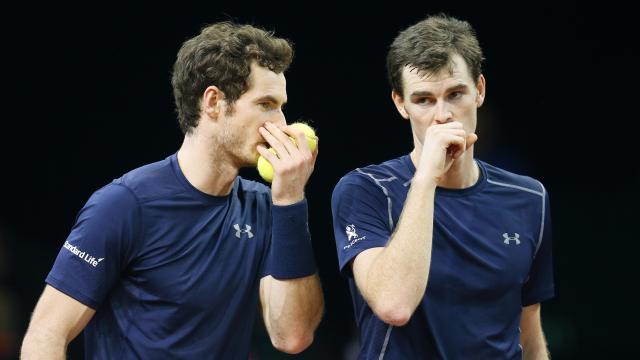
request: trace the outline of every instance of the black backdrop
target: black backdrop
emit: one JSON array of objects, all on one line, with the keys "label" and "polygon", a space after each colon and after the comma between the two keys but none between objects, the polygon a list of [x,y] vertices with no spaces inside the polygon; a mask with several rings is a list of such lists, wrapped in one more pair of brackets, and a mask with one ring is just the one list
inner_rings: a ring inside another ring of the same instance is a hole
[{"label": "black backdrop", "polygon": [[[351,302],[344,279],[339,276],[331,227],[330,192],[340,177],[353,168],[406,154],[412,147],[409,124],[394,112],[383,61],[389,44],[400,30],[440,10],[473,23],[486,56],[487,99],[479,114],[477,156],[496,165],[537,178],[545,184],[551,196],[557,298],[543,305],[543,324],[555,359],[610,357],[629,353],[637,336],[634,298],[630,294],[637,284],[635,262],[639,238],[633,225],[638,179],[633,131],[637,62],[628,10],[609,3],[521,3],[507,6],[453,2],[394,3],[381,6],[329,5],[311,2],[290,7],[283,4],[245,4],[223,7],[212,2],[205,6],[180,3],[171,8],[93,5],[44,8],[28,4],[2,13],[2,99],[0,136],[2,147],[0,217],[0,359],[15,357],[32,309],[44,285],[44,279],[79,210],[93,191],[132,168],[167,157],[178,149],[182,138],[173,109],[169,73],[179,46],[206,24],[229,19],[266,27],[295,43],[295,60],[287,74],[289,103],[285,112],[290,122],[300,117],[311,120],[320,137],[320,154],[314,176],[308,186],[312,234],[326,300],[326,313],[313,345],[299,357],[307,359],[346,359],[355,334]],[[256,359],[287,358],[271,350],[259,324],[256,328],[253,354]],[[76,340],[70,347],[71,358],[82,358],[82,342]],[[257,180],[256,172],[249,168],[241,175]]]}]

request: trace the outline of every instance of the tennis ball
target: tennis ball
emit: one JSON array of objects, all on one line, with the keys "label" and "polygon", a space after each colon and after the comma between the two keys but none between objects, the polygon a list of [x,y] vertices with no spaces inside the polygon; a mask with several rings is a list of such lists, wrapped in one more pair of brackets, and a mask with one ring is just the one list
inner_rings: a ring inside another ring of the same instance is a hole
[{"label": "tennis ball", "polygon": [[[268,182],[272,182],[274,171],[274,170],[272,166],[267,159],[260,155],[257,162],[257,169],[260,175],[264,180]],[[275,150],[272,148],[267,149],[274,154],[277,154]]]},{"label": "tennis ball", "polygon": [[[289,126],[303,131],[306,136],[309,148],[312,152],[316,150],[318,138],[317,137],[314,130],[308,125],[304,123],[294,123]],[[261,177],[266,181],[270,183],[273,179],[274,170],[272,166],[264,156],[259,156],[257,164],[257,169]],[[277,154],[273,148],[267,149],[273,153],[273,154]],[[295,145],[296,143],[295,138],[289,137]]]},{"label": "tennis ball", "polygon": [[[302,131],[305,135],[307,139],[308,145],[311,151],[312,152],[316,150],[317,144],[318,139],[313,128],[311,128],[308,124],[299,122],[300,123],[295,123],[290,125],[290,127],[292,127]],[[296,143],[296,141],[292,138],[292,142]]]}]

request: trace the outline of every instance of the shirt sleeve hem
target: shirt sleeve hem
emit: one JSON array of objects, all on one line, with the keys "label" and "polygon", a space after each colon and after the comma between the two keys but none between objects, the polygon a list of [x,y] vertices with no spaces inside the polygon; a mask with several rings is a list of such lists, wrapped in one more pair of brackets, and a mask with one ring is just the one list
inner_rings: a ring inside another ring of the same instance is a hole
[{"label": "shirt sleeve hem", "polygon": [[77,290],[72,288],[63,282],[57,279],[51,275],[46,278],[45,282],[51,286],[69,296],[87,306],[95,310],[99,307],[99,303],[93,299],[81,293]]},{"label": "shirt sleeve hem", "polygon": [[374,248],[378,248],[385,247],[385,245],[373,244],[369,244],[372,246],[364,247],[360,247],[353,249],[353,251],[344,257],[340,257],[339,262],[340,272],[343,276],[348,277],[353,277],[352,271],[349,265],[359,254],[366,250]]},{"label": "shirt sleeve hem", "polygon": [[554,290],[551,289],[536,296],[531,297],[523,300],[522,305],[523,307],[528,306],[548,300],[554,297],[555,295]]}]

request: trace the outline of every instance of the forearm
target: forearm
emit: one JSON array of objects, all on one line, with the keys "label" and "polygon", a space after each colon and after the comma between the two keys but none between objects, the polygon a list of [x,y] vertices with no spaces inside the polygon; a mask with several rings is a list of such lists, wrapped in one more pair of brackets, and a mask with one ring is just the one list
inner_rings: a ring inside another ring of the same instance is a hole
[{"label": "forearm", "polygon": [[527,360],[546,360],[550,358],[547,348],[547,346],[542,327],[540,316],[540,304],[534,304],[523,308],[520,326],[521,331],[520,340],[523,350],[523,358]]},{"label": "forearm", "polygon": [[61,360],[66,358],[67,341],[64,337],[54,333],[45,329],[37,329],[30,328],[25,335],[22,345],[20,358],[23,360],[37,360],[42,359]]},{"label": "forearm", "polygon": [[543,339],[542,341],[531,344],[523,344],[523,359],[528,360],[546,360],[550,359],[546,344]]},{"label": "forearm", "polygon": [[273,206],[272,211],[272,238],[269,262],[270,275],[262,279],[261,288],[261,299],[263,306],[263,314],[266,326],[273,344],[277,349],[289,353],[296,353],[300,352],[310,345],[313,340],[313,333],[321,318],[323,307],[323,298],[314,257],[308,225],[307,205],[306,200],[285,206]]},{"label": "forearm", "polygon": [[318,274],[302,278],[283,280],[278,280],[271,277],[265,278],[265,284],[266,304],[264,318],[267,329],[275,347],[283,351],[291,353],[297,353],[303,350],[313,342],[313,335],[322,317],[324,302]]},{"label": "forearm", "polygon": [[523,359],[528,360],[548,360],[550,357],[548,351],[547,345],[541,328],[540,330],[530,334],[524,334],[525,338],[521,338],[523,351]]},{"label": "forearm", "polygon": [[418,180],[413,182],[397,227],[388,244],[378,255],[369,267],[366,275],[366,288],[364,292],[365,297],[374,311],[379,315],[390,312],[400,312],[401,319],[411,315],[423,297],[427,284],[431,259],[435,183],[424,180]]}]

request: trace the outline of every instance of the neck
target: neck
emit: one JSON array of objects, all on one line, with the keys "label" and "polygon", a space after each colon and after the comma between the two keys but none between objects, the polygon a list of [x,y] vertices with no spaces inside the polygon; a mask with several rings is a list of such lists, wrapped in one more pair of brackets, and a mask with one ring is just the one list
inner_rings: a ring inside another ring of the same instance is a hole
[{"label": "neck", "polygon": [[[455,161],[453,163],[447,172],[442,175],[437,181],[438,187],[452,189],[462,189],[470,187],[477,183],[480,174],[480,170],[473,157],[473,147],[471,147],[459,158]],[[420,159],[419,150],[414,148],[410,155],[410,157],[414,165],[418,164]]]},{"label": "neck", "polygon": [[220,145],[210,138],[206,138],[196,133],[193,133],[185,136],[183,143],[177,155],[178,163],[186,179],[197,189],[207,194],[215,196],[224,196],[229,194],[232,188],[234,180],[238,174],[238,169],[227,155]]}]

